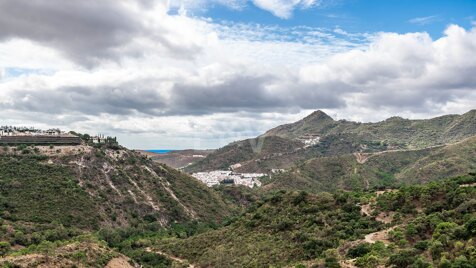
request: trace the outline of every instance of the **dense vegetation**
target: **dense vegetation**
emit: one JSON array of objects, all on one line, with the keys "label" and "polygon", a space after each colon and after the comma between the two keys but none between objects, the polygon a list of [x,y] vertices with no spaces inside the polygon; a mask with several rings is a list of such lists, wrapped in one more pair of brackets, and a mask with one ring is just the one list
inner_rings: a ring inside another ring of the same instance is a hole
[{"label": "dense vegetation", "polygon": [[[0,149],[0,247],[1,255],[18,256],[19,263],[23,263],[24,259],[29,259],[28,263],[58,265],[62,267],[72,260],[84,264],[97,262],[96,267],[103,267],[104,263],[119,254],[97,239],[83,239],[84,235],[88,235],[98,232],[102,234],[108,230],[125,230],[129,234],[131,230],[148,232],[167,229],[182,224],[203,226],[215,226],[238,208],[216,191],[207,187],[195,179],[183,173],[152,161],[134,152],[121,148],[111,148],[114,143],[95,146],[30,146],[4,147]],[[137,261],[149,258],[149,262],[170,263],[167,259],[151,253],[130,251],[119,248]],[[79,256],[77,260],[67,254],[85,254],[84,258]],[[180,227],[187,230],[193,227]],[[0,261],[0,267],[6,263]],[[90,253],[88,247],[93,248]]]},{"label": "dense vegetation", "polygon": [[[410,186],[381,194],[376,198],[372,193],[338,192],[334,194],[323,193],[315,195],[304,192],[278,192],[258,202],[241,216],[229,222],[227,226],[185,239],[172,238],[151,240],[160,249],[202,267],[260,267],[294,265],[337,267],[351,263],[359,267],[375,267],[382,265],[397,267],[476,267],[476,201],[475,174],[420,186]],[[372,232],[386,234],[370,243],[363,236]],[[363,213],[360,206],[368,202],[373,206],[371,216]],[[382,215],[391,215],[392,220],[385,224]]]},{"label": "dense vegetation", "polygon": [[269,265],[276,265],[280,266],[302,260],[310,260],[323,257],[326,250],[338,247],[341,240],[353,240],[362,238],[364,234],[377,230],[381,227],[381,224],[361,215],[360,208],[356,204],[359,200],[355,195],[343,192],[334,194],[311,195],[304,192],[286,192],[282,191],[274,194],[257,203],[241,216],[229,222],[228,226],[220,229],[195,236],[186,240],[172,239],[160,242],[160,248],[170,253],[175,254],[201,266],[224,267],[265,267]]},{"label": "dense vegetation", "polygon": [[41,162],[46,159],[44,157],[32,155],[33,156],[0,156],[0,217],[7,220],[46,223],[56,221],[68,226],[73,226],[81,228],[97,228],[99,223],[99,218],[95,210],[95,205],[88,195],[78,184],[78,182],[66,168],[58,165],[46,165]]},{"label": "dense vegetation", "polygon": [[398,267],[406,267],[410,265],[414,267],[476,267],[476,184],[476,173],[471,176],[462,177],[440,183],[433,182],[422,186],[413,186],[403,187],[399,191],[386,193],[377,198],[377,211],[393,211],[398,213],[394,220],[398,227],[389,233],[391,243],[386,252],[369,252],[360,256],[357,261],[363,265],[371,259],[386,259],[386,263]]}]

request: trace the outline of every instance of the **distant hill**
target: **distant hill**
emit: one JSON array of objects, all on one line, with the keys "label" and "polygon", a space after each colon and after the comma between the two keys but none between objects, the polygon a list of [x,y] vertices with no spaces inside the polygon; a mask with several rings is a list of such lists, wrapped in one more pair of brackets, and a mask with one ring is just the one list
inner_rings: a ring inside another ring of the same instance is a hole
[{"label": "distant hill", "polygon": [[153,160],[159,163],[165,164],[173,168],[179,169],[184,168],[200,160],[208,155],[215,150],[193,150],[175,150],[163,153],[158,154],[150,151],[138,151],[147,156]]},{"label": "distant hill", "polygon": [[279,126],[266,132],[264,136],[276,136],[293,139],[312,134],[322,137],[330,135],[349,134],[353,134],[353,141],[377,141],[385,143],[390,147],[415,148],[422,148],[435,145],[451,143],[476,134],[476,110],[472,110],[462,115],[446,115],[430,119],[416,120],[404,119],[400,117],[392,117],[380,122],[374,123],[361,123],[342,120],[336,121],[321,111],[317,111],[297,122],[290,124]]},{"label": "distant hill", "polygon": [[82,146],[34,147],[26,147],[20,151],[13,147],[0,147],[0,217],[8,220],[41,223],[58,222],[66,226],[73,226],[84,229],[97,229],[101,227],[125,227],[140,223],[157,222],[164,226],[174,223],[193,220],[204,221],[218,221],[230,213],[222,197],[197,180],[183,173],[153,161],[139,154],[121,147],[113,149],[80,145]]},{"label": "distant hill", "polygon": [[476,135],[476,109],[461,115],[449,115],[423,120],[412,120],[395,117],[376,123],[361,123],[342,120],[336,121],[321,111],[317,111],[303,119],[294,123],[279,126],[256,138],[233,143],[217,150],[201,160],[189,166],[185,170],[189,172],[204,171],[219,169],[227,169],[230,165],[241,164],[237,171],[258,172],[269,172],[274,169],[290,169],[311,159],[325,157],[333,157],[349,155],[355,153],[374,153],[386,151],[405,150],[417,150],[454,143],[470,137]]},{"label": "distant hill", "polygon": [[397,187],[403,185],[417,184],[454,176],[463,175],[476,171],[476,135],[457,143],[422,149],[408,150],[398,150],[370,153],[363,153],[347,154],[336,156],[314,158],[300,164],[288,171],[274,176],[268,183],[262,187],[261,191],[288,190],[292,189],[318,192],[323,191],[334,191],[338,189],[353,190],[361,190]]}]

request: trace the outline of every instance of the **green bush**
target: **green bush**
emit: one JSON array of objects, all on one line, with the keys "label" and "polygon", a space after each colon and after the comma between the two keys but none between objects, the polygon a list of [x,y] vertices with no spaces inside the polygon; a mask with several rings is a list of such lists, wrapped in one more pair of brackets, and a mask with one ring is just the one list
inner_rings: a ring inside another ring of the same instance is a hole
[{"label": "green bush", "polygon": [[0,241],[0,256],[4,256],[10,251],[11,247],[10,243],[4,241]]}]

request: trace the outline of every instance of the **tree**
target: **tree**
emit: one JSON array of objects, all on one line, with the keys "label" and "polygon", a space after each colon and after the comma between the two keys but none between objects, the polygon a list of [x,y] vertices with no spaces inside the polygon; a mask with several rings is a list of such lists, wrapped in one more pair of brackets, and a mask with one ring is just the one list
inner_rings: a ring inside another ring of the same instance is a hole
[{"label": "tree", "polygon": [[338,257],[339,255],[336,249],[329,249],[324,252],[325,260],[325,267],[328,268],[340,268],[340,266],[338,262]]},{"label": "tree", "polygon": [[469,237],[474,236],[476,235],[476,217],[472,217],[469,221],[466,222],[464,226],[465,226],[466,232]]},{"label": "tree", "polygon": [[394,265],[397,267],[407,267],[412,264],[414,263],[415,259],[415,252],[414,252],[410,250],[403,250],[389,257],[388,264],[390,265]]},{"label": "tree", "polygon": [[49,258],[54,248],[54,244],[52,242],[48,241],[42,241],[38,246],[39,251],[41,251],[44,255],[46,264],[47,263],[49,263]]}]

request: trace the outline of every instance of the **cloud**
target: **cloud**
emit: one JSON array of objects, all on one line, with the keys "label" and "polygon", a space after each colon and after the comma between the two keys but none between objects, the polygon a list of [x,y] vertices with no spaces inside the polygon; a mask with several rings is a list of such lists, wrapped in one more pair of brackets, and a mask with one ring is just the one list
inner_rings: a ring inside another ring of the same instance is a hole
[{"label": "cloud", "polygon": [[[0,38],[7,40],[13,38],[23,38],[37,41],[44,44],[58,48],[63,51],[70,57],[83,64],[89,64],[100,58],[110,58],[120,46],[132,37],[134,33],[141,30],[141,25],[125,8],[120,2],[107,0],[103,1],[94,1],[90,0],[80,1],[70,1],[66,2],[58,0],[21,0],[15,1],[1,0],[0,5]],[[86,58],[82,58],[86,54]]]},{"label": "cloud", "polygon": [[[185,147],[194,147],[197,139],[204,147],[215,147],[230,141],[258,134],[278,124],[299,119],[311,110],[323,109],[342,118],[366,121],[380,120],[390,115],[427,117],[444,113],[453,113],[476,107],[476,62],[476,30],[450,25],[442,38],[434,40],[426,33],[397,34],[393,33],[366,34],[352,33],[339,28],[284,27],[215,21],[207,18],[191,17],[170,12],[163,1],[71,1],[65,4],[56,0],[10,1],[0,0],[0,66],[0,70],[19,70],[16,75],[0,76],[0,104],[2,124],[24,124],[45,127],[53,126],[95,133],[121,134],[126,145],[134,147],[152,147],[155,139],[165,148],[168,142],[178,141]],[[293,1],[287,12],[321,3],[313,1]],[[279,8],[280,1],[271,2],[270,8]],[[142,136],[138,141],[131,134]]]},{"label": "cloud", "polygon": [[94,67],[108,61],[119,63],[125,57],[144,57],[143,47],[148,45],[155,50],[169,52],[176,57],[189,60],[201,51],[201,42],[207,41],[191,34],[199,30],[194,27],[202,27],[200,24],[185,17],[167,15],[168,8],[162,1],[150,0],[135,1],[119,0],[111,0],[97,1],[91,0],[77,1],[45,0],[20,0],[16,1],[0,0],[0,41],[9,41],[17,39],[34,41],[43,46],[54,48],[79,65],[90,68]]},{"label": "cloud", "polygon": [[182,9],[196,11],[204,11],[211,6],[220,5],[236,10],[243,10],[248,4],[249,1],[258,8],[265,10],[282,19],[289,19],[292,15],[293,11],[298,8],[303,9],[307,9],[313,7],[322,5],[321,0],[169,0],[169,7],[177,9]]},{"label": "cloud", "polygon": [[431,23],[437,20],[438,18],[438,16],[436,15],[431,15],[433,16],[419,17],[413,18],[409,20],[410,23],[415,24],[422,25],[426,25]]},{"label": "cloud", "polygon": [[283,19],[287,19],[291,17],[294,9],[299,8],[306,9],[314,6],[319,4],[319,1],[315,0],[252,0],[254,5],[262,9],[270,12],[274,15],[278,17]]},{"label": "cloud", "polygon": [[[360,48],[338,53],[319,64],[302,63],[297,69],[292,70],[269,68],[261,68],[259,63],[249,59],[240,63],[226,63],[226,58],[215,58],[222,62],[184,69],[164,68],[144,70],[136,69],[104,70],[88,73],[79,71],[59,73],[53,76],[45,75],[30,75],[1,86],[3,96],[0,105],[3,109],[46,113],[79,114],[94,116],[105,114],[142,117],[149,116],[206,115],[244,111],[253,113],[298,111],[308,109],[343,109],[348,106],[366,106],[375,109],[387,108],[396,110],[401,108],[416,112],[431,111],[463,98],[476,88],[476,63],[470,59],[476,57],[476,29],[468,31],[454,24],[446,30],[444,37],[434,41],[427,33],[396,34],[383,33],[364,49]],[[280,49],[287,50],[286,41]]]},{"label": "cloud", "polygon": [[216,5],[216,4],[226,6],[232,9],[239,10],[245,7],[247,3],[247,0],[169,0],[168,5],[171,8],[182,8],[196,10],[206,10],[209,6]]},{"label": "cloud", "polygon": [[349,52],[338,54],[325,63],[301,68],[301,79],[320,87],[335,88],[346,100],[347,105],[372,107],[373,109],[390,108],[396,111],[403,109],[416,112],[433,112],[453,102],[469,96],[476,88],[476,80],[472,74],[476,72],[476,62],[468,60],[476,56],[476,29],[467,30],[455,25],[450,25],[445,32],[445,36],[437,40],[432,40],[428,34],[424,33],[399,34],[389,33],[383,33],[365,50],[353,50]]}]

